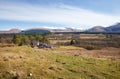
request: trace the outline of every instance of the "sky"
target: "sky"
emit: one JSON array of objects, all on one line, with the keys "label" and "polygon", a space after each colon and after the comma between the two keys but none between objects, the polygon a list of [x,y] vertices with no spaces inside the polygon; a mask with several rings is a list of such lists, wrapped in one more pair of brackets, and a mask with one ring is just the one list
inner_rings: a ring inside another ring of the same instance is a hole
[{"label": "sky", "polygon": [[107,27],[109,26],[117,23],[120,22],[120,4],[119,6],[120,0],[0,0],[0,30],[6,30],[14,28],[20,29],[25,30],[23,29],[36,28],[50,28],[54,29],[59,28],[63,29],[66,28],[83,29],[87,29],[92,27],[95,26],[102,26]]}]

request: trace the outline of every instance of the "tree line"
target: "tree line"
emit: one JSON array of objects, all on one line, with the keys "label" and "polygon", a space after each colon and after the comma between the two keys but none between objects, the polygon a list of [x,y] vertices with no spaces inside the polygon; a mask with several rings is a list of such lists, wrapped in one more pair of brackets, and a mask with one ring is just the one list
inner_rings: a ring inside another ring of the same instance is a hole
[{"label": "tree line", "polygon": [[49,44],[50,43],[49,39],[48,35],[49,37],[49,34],[4,34],[0,35],[0,43],[13,44],[20,46],[25,45],[29,45],[33,44],[37,42],[41,42]]}]

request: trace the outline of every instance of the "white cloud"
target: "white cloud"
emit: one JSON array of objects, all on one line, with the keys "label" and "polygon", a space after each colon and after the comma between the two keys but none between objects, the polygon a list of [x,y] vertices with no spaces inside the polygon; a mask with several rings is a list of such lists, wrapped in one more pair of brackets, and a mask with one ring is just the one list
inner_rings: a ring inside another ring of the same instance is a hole
[{"label": "white cloud", "polygon": [[40,22],[53,23],[64,24],[69,26],[70,25],[72,27],[76,26],[76,28],[85,28],[83,27],[79,27],[79,25],[92,26],[100,25],[103,26],[108,26],[120,21],[120,16],[115,16],[104,14],[97,13],[89,10],[87,10],[80,8],[72,6],[64,5],[63,4],[56,6],[42,6],[36,5],[38,6],[26,4],[21,4],[17,3],[17,4],[8,3],[2,4],[1,2],[0,7],[0,19],[12,20],[23,21]]}]

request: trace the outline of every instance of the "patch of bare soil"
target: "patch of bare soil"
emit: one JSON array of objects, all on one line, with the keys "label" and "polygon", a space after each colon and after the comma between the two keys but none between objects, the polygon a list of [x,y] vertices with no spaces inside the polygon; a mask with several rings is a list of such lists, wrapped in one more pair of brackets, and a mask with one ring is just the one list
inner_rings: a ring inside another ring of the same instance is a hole
[{"label": "patch of bare soil", "polygon": [[110,48],[105,48],[98,50],[67,50],[59,51],[59,53],[65,53],[72,54],[76,56],[78,55],[86,57],[91,57],[104,58],[116,59],[120,59],[120,48],[116,48],[108,47]]}]

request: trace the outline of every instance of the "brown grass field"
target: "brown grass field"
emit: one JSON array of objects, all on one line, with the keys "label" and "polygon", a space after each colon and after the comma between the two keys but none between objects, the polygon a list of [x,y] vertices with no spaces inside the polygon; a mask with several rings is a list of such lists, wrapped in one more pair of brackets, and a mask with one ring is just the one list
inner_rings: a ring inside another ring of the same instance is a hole
[{"label": "brown grass field", "polygon": [[[46,48],[36,48],[38,47],[31,48],[31,46],[30,45],[26,45],[18,46],[12,43],[2,42],[0,44],[0,79],[120,79],[120,36],[118,35],[110,36],[110,37],[103,34],[54,34],[50,36],[49,35],[50,44],[54,46],[53,47],[52,49]],[[72,38],[73,39],[75,40],[75,44],[71,45],[70,43]]]},{"label": "brown grass field", "polygon": [[63,46],[55,47],[52,49],[44,49],[32,48],[28,46],[24,46],[18,47],[20,46],[16,46],[12,47],[4,47],[0,48],[0,79],[120,79],[120,49],[118,48],[104,48],[100,50],[87,50],[83,48],[79,47],[69,46]]},{"label": "brown grass field", "polygon": [[[120,48],[109,47],[96,50],[87,50],[83,48],[80,49],[79,47],[78,50],[76,46],[76,49],[71,50],[67,49],[63,50],[65,49],[58,51],[61,53],[66,53],[71,54],[78,55],[86,57],[90,57],[101,58],[116,59],[120,59]],[[69,45],[68,48],[70,48]],[[63,45],[62,47],[64,47]],[[66,45],[66,47],[67,47],[67,46]]]}]

